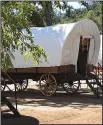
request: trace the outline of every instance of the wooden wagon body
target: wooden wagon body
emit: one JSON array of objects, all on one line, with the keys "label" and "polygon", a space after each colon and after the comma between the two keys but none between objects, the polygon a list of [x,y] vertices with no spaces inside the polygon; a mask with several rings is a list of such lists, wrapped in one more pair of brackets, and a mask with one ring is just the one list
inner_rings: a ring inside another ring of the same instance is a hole
[{"label": "wooden wagon body", "polygon": [[71,75],[73,73],[75,73],[75,66],[73,65],[65,65],[63,66],[46,67],[38,67],[24,68],[18,68],[10,69],[6,72],[11,76],[13,77],[11,78],[15,78],[14,79],[18,77],[22,79],[26,78],[29,79],[35,79],[33,80],[38,81],[39,80],[41,75],[44,74],[45,74],[49,73],[55,75],[59,75],[57,76],[64,74],[62,75],[66,74]]},{"label": "wooden wagon body", "polygon": [[[8,74],[10,78],[12,78],[13,81],[15,81],[15,83],[19,83],[19,87],[17,89],[21,90],[27,89],[25,87],[27,87],[27,82],[26,85],[23,87],[25,88],[22,88],[24,80],[26,80],[31,79],[35,81],[39,81],[40,86],[41,88],[39,89],[42,89],[42,83],[44,87],[45,85],[45,82],[47,82],[46,84],[49,84],[50,86],[47,87],[52,87],[51,93],[46,93],[42,91],[44,95],[49,95],[49,96],[55,93],[57,86],[62,85],[64,88],[64,83],[68,83],[72,82],[73,84],[73,81],[79,81],[82,77],[81,75],[76,73],[75,70],[75,66],[73,65],[63,65],[63,66],[47,67],[40,67],[24,68],[19,68],[9,69],[6,73],[5,75],[5,72],[2,72],[2,76],[4,79],[8,79],[7,74]],[[73,91],[77,91],[79,87],[79,85],[77,82],[75,90]],[[9,80],[7,80],[6,84],[10,84],[13,83]],[[20,89],[20,85],[21,85],[21,89]],[[43,81],[44,83],[41,82]],[[51,82],[51,85],[50,84]]]}]

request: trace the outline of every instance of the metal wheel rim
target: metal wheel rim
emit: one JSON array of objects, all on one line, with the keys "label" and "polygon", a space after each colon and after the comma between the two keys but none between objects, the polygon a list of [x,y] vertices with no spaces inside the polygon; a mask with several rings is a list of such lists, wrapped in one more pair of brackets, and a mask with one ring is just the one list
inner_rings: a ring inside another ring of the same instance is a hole
[{"label": "metal wheel rim", "polygon": [[64,90],[68,93],[72,94],[77,92],[79,88],[80,84],[80,82],[78,81],[73,81],[73,85],[71,85],[68,83],[64,83],[63,86]]},{"label": "metal wheel rim", "polygon": [[43,95],[47,96],[51,96],[55,93],[57,88],[57,84],[56,80],[54,76],[50,74],[43,74],[40,78],[39,84],[40,88],[40,92],[41,91]]},{"label": "metal wheel rim", "polygon": [[16,83],[16,88],[18,91],[22,91],[26,89],[28,85],[28,84],[27,80],[23,80],[23,83],[22,84],[18,83]]}]

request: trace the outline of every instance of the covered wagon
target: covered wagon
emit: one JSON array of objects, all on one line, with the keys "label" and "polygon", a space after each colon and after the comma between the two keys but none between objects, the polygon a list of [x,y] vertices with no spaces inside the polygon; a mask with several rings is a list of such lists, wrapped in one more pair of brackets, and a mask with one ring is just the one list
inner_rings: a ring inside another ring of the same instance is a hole
[{"label": "covered wagon", "polygon": [[[54,94],[58,85],[58,84],[63,85],[64,89],[68,92],[72,92],[73,93],[77,91],[79,87],[80,83],[79,81],[85,77],[87,75],[89,66],[93,65],[95,66],[97,62],[100,48],[100,34],[99,30],[97,26],[93,21],[88,19],[85,19],[78,22],[69,24],[59,24],[51,26],[45,27],[31,27],[30,30],[31,30],[34,42],[36,44],[43,47],[45,52],[48,56],[49,57],[47,62],[44,62],[38,65],[39,66],[34,66],[31,59],[26,63],[25,63],[23,55],[20,54],[19,50],[16,50],[14,54],[16,60],[12,60],[14,67],[13,69],[9,69],[7,73],[14,79],[18,80],[31,79],[36,80],[34,81],[39,81],[40,87],[41,92],[45,95],[49,96]],[[24,29],[22,33],[27,34],[27,33]],[[78,81],[76,82],[73,81]]]}]

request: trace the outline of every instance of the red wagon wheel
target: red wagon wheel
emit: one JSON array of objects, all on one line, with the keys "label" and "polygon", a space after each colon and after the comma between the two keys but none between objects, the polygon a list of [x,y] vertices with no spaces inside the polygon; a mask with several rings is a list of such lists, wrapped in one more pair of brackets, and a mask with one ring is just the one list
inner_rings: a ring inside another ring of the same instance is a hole
[{"label": "red wagon wheel", "polygon": [[51,74],[43,74],[40,78],[39,84],[40,86],[40,91],[41,91],[43,95],[48,96],[52,96],[56,91],[57,87],[57,83],[55,77]]},{"label": "red wagon wheel", "polygon": [[79,89],[80,85],[80,81],[74,81],[67,83],[63,83],[63,87],[66,92],[70,94],[72,94],[76,93]]}]

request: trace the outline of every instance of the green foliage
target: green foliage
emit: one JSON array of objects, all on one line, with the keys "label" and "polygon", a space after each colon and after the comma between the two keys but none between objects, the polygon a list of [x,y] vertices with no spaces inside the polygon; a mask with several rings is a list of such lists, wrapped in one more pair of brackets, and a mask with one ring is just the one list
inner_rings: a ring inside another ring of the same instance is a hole
[{"label": "green foliage", "polygon": [[101,3],[97,3],[93,8],[93,9],[86,14],[84,15],[88,18],[89,18],[95,22],[99,28],[102,33],[102,4]]},{"label": "green foliage", "polygon": [[[32,57],[33,61],[33,64],[38,65],[38,64],[43,62],[44,61],[42,60],[47,61],[47,56],[44,51],[42,47],[40,47],[37,45],[32,46],[32,48],[28,43],[28,47],[30,51],[29,52],[25,51],[24,56],[24,57],[26,64],[28,60]],[[30,47],[29,48],[29,46],[30,46]]]},{"label": "green foliage", "polygon": [[90,19],[94,21],[97,25],[101,33],[102,33],[102,2],[98,1],[100,2],[94,1],[90,2],[86,2],[82,1],[81,4],[81,5],[85,6],[84,8],[74,9],[69,7],[69,11],[68,8],[64,16],[61,20],[61,23],[70,23],[78,21],[84,19]]},{"label": "green foliage", "polygon": [[[24,2],[2,2],[1,11],[2,9],[1,18],[2,22],[1,29],[2,36],[1,41],[2,46],[1,55],[2,60],[1,61],[2,67],[5,69],[12,67],[11,57],[12,59],[16,58],[13,55],[12,51],[16,52],[14,51],[19,48],[20,48],[21,55],[22,54],[24,54],[29,47],[30,51],[31,52],[28,52],[31,58],[33,55],[33,59],[34,63],[39,64],[39,59],[42,55],[46,61],[46,57],[47,57],[42,48],[38,46],[33,43],[32,35],[29,28],[30,26],[29,18],[32,14],[32,13],[35,9],[35,8],[31,6],[30,2],[25,1],[27,2],[22,1]],[[28,34],[29,35],[24,35],[22,31],[25,28]],[[26,43],[26,40],[28,40],[32,43],[28,44]]]}]

